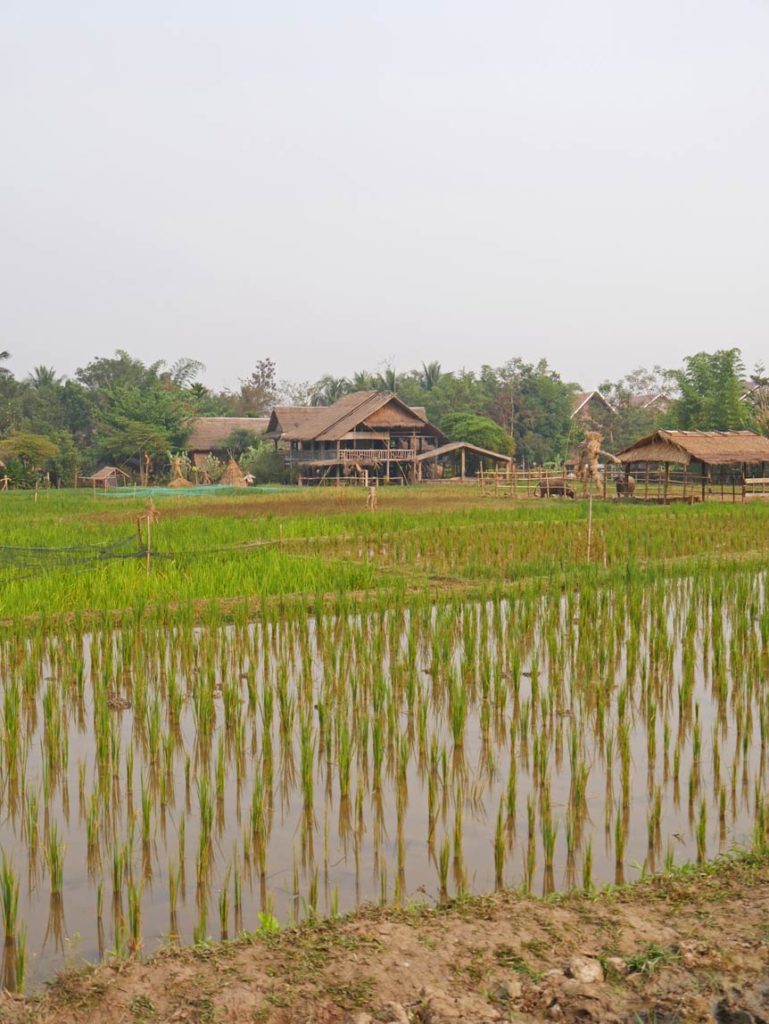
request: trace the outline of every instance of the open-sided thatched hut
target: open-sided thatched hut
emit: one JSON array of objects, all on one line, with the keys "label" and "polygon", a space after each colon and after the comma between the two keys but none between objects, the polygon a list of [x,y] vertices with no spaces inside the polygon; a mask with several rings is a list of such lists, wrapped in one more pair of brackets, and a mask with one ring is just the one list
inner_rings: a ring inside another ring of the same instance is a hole
[{"label": "open-sided thatched hut", "polygon": [[662,498],[673,497],[671,469],[674,469],[676,496],[693,498],[698,491],[703,501],[708,494],[719,493],[723,498],[729,490],[734,501],[738,493],[744,497],[751,483],[765,480],[769,463],[769,439],[752,431],[691,431],[658,429],[627,447],[616,456],[619,462],[625,465],[641,484],[648,481],[652,467],[662,467]]},{"label": "open-sided thatched hut", "polygon": [[111,466],[106,466],[101,468],[91,475],[80,478],[81,484],[90,486],[94,489],[100,487],[105,489],[120,486],[128,483],[130,479],[127,473],[117,467]]}]

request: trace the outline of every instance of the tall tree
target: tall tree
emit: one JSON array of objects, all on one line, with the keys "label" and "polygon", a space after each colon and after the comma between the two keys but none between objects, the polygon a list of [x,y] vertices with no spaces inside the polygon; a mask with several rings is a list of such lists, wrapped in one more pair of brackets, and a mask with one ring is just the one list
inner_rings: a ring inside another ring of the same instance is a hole
[{"label": "tall tree", "polygon": [[683,369],[673,373],[681,395],[674,403],[672,409],[672,419],[675,425],[681,429],[722,430],[739,429],[749,426],[753,419],[753,412],[749,403],[741,400],[744,388],[745,371],[739,348],[717,350],[713,353],[700,352],[685,359]]},{"label": "tall tree", "polygon": [[189,388],[200,374],[205,371],[205,365],[200,361],[187,357],[182,357],[174,362],[168,369],[159,373],[160,378],[178,388]]},{"label": "tall tree", "polygon": [[425,391],[431,391],[440,380],[442,375],[441,362],[433,361],[428,363],[422,362],[420,371],[418,377],[420,385]]},{"label": "tall tree", "polygon": [[572,397],[576,389],[574,385],[565,383],[557,372],[551,370],[544,359],[532,365],[516,357],[496,370],[484,366],[482,376],[493,393],[491,413],[513,438],[517,458],[525,465],[540,465],[545,462],[563,459],[567,453],[571,428]]},{"label": "tall tree", "polygon": [[56,370],[52,367],[41,365],[34,368],[28,377],[27,382],[32,387],[38,390],[52,387],[61,383],[63,378],[59,376]]},{"label": "tall tree", "polygon": [[278,390],[276,371],[276,366],[273,360],[268,358],[258,360],[252,373],[246,378],[241,380],[239,393],[234,397],[234,411],[242,415],[261,416],[268,415],[275,404]]}]

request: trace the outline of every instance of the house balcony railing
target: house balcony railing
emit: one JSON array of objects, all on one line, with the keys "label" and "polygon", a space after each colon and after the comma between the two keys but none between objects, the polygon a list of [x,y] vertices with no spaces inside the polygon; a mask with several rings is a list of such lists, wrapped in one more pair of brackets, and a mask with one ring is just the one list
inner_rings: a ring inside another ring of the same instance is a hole
[{"label": "house balcony railing", "polygon": [[322,462],[361,463],[384,462],[388,461],[395,462],[413,461],[417,454],[417,449],[395,448],[391,449],[377,448],[360,448],[356,449],[342,448],[338,452],[334,449],[329,449],[316,451],[300,450],[291,451],[289,458],[293,462]]}]

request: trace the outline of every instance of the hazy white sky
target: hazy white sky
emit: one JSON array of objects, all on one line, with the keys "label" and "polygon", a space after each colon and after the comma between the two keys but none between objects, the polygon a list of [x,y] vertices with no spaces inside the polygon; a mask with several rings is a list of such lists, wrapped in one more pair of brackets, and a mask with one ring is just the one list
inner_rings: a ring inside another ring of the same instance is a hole
[{"label": "hazy white sky", "polygon": [[739,345],[748,365],[769,355],[769,0],[534,0],[258,2],[0,0],[0,349],[11,349],[17,375],[42,362],[69,373],[92,357],[122,347],[147,360],[188,355],[205,361],[210,384],[234,383],[262,356],[274,357],[281,377],[314,379],[325,371],[341,374],[391,360],[399,371],[436,358],[447,368],[545,357],[568,378],[590,386],[643,364],[677,365],[692,351]]}]

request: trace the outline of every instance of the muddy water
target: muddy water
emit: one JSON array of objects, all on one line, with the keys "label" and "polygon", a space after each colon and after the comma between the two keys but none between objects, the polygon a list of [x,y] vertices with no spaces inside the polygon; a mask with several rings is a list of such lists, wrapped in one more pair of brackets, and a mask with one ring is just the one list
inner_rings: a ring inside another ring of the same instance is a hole
[{"label": "muddy water", "polygon": [[[68,963],[94,960],[131,945],[129,895],[140,898],[142,950],[147,954],[174,935],[183,942],[296,919],[346,911],[367,900],[439,900],[443,893],[488,891],[499,881],[537,891],[616,881],[751,842],[765,774],[767,623],[763,579],[743,576],[715,589],[707,580],[672,583],[641,594],[601,592],[549,601],[534,594],[517,601],[376,613],[316,623],[313,619],[184,630],[145,626],[129,634],[8,640],[0,650],[5,719],[18,723],[17,753],[4,735],[0,844],[20,879],[20,922],[26,932],[28,990]],[[57,831],[65,846],[62,898],[52,895],[45,848]],[[210,839],[200,843],[210,793]]]}]

